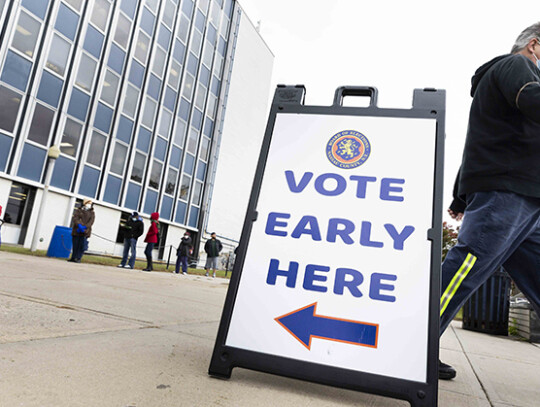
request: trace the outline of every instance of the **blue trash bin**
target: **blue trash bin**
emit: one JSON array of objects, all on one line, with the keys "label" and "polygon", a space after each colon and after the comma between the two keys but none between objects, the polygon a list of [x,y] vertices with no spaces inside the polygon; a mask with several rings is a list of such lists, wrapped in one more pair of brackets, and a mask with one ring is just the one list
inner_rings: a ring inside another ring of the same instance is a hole
[{"label": "blue trash bin", "polygon": [[62,226],[56,226],[53,233],[47,253],[47,257],[65,258],[69,258],[72,248],[72,239],[71,235],[72,229],[68,227]]}]

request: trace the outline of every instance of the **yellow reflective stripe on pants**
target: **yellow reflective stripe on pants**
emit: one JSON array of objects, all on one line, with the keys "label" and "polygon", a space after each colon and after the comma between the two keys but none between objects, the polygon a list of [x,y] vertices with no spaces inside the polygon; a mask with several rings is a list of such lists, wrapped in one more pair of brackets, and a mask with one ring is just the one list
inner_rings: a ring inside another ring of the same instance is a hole
[{"label": "yellow reflective stripe on pants", "polygon": [[454,276],[450,283],[441,297],[440,310],[440,316],[442,316],[445,310],[458,289],[464,279],[472,268],[477,259],[477,257],[469,253],[461,266],[458,271]]}]

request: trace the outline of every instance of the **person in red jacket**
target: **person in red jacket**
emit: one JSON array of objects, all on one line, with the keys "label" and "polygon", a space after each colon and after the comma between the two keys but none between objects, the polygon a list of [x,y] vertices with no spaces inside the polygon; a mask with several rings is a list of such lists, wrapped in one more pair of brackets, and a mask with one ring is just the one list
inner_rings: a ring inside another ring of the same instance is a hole
[{"label": "person in red jacket", "polygon": [[159,213],[155,212],[151,214],[151,224],[147,233],[145,240],[147,244],[145,251],[145,253],[147,260],[147,267],[143,271],[153,271],[152,252],[154,245],[158,242],[159,228]]}]

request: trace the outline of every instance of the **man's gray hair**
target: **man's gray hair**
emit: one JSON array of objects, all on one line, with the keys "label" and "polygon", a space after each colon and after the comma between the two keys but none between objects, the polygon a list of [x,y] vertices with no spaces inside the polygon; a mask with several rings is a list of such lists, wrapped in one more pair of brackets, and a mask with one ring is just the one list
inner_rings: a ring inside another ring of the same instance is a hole
[{"label": "man's gray hair", "polygon": [[517,38],[512,48],[511,53],[516,53],[520,51],[526,47],[528,43],[531,39],[536,38],[540,39],[540,21],[523,30],[521,34]]}]

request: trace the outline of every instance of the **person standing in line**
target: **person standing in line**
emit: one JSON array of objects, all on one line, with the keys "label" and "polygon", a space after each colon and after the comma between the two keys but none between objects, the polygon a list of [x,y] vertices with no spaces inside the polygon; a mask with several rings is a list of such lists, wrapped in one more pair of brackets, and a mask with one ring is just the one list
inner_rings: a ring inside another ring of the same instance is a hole
[{"label": "person standing in line", "polygon": [[154,249],[154,245],[158,242],[159,230],[160,225],[158,220],[159,218],[159,213],[155,212],[151,214],[151,224],[148,230],[147,234],[145,238],[145,242],[147,243],[145,250],[145,254],[147,259],[147,267],[142,271],[152,271],[153,267],[152,250]]},{"label": "person standing in line", "polygon": [[209,271],[210,267],[213,271],[213,276],[215,279],[216,275],[217,261],[219,254],[223,247],[220,241],[216,237],[215,231],[211,233],[211,238],[206,241],[204,249],[207,255],[207,258],[205,266],[206,271],[205,276],[209,277]]},{"label": "person standing in line", "polygon": [[[448,212],[452,218],[463,222],[458,235],[458,242],[448,253],[442,265],[440,315],[440,333],[443,333],[468,298],[496,271],[502,266],[530,302],[536,312],[540,314],[540,274],[538,266],[540,262],[540,22],[523,30],[514,43],[510,54],[498,56],[480,67],[473,76],[471,94],[473,98],[470,111],[468,128],[460,171],[457,177],[455,199]],[[452,366],[439,362],[439,378],[448,380],[456,377],[456,371]]]},{"label": "person standing in line", "polygon": [[177,250],[177,257],[175,271],[176,274],[179,274],[180,270],[180,265],[182,269],[182,274],[186,275],[188,268],[188,258],[191,253],[193,248],[192,239],[188,231],[187,230],[182,238]]},{"label": "person standing in line", "polygon": [[[134,211],[128,220],[125,226],[124,237],[124,245],[123,256],[121,262],[117,267],[121,267],[133,269],[135,265],[136,255],[136,251],[137,239],[143,234],[144,230],[144,225],[142,219],[139,215],[138,212]],[[128,256],[131,251],[131,256],[128,264]]]},{"label": "person standing in line", "polygon": [[87,240],[91,235],[92,226],[95,219],[95,215],[92,201],[89,199],[84,199],[82,207],[76,209],[73,215],[72,220],[72,253],[71,258],[67,261],[72,262],[80,263],[82,258]]}]

